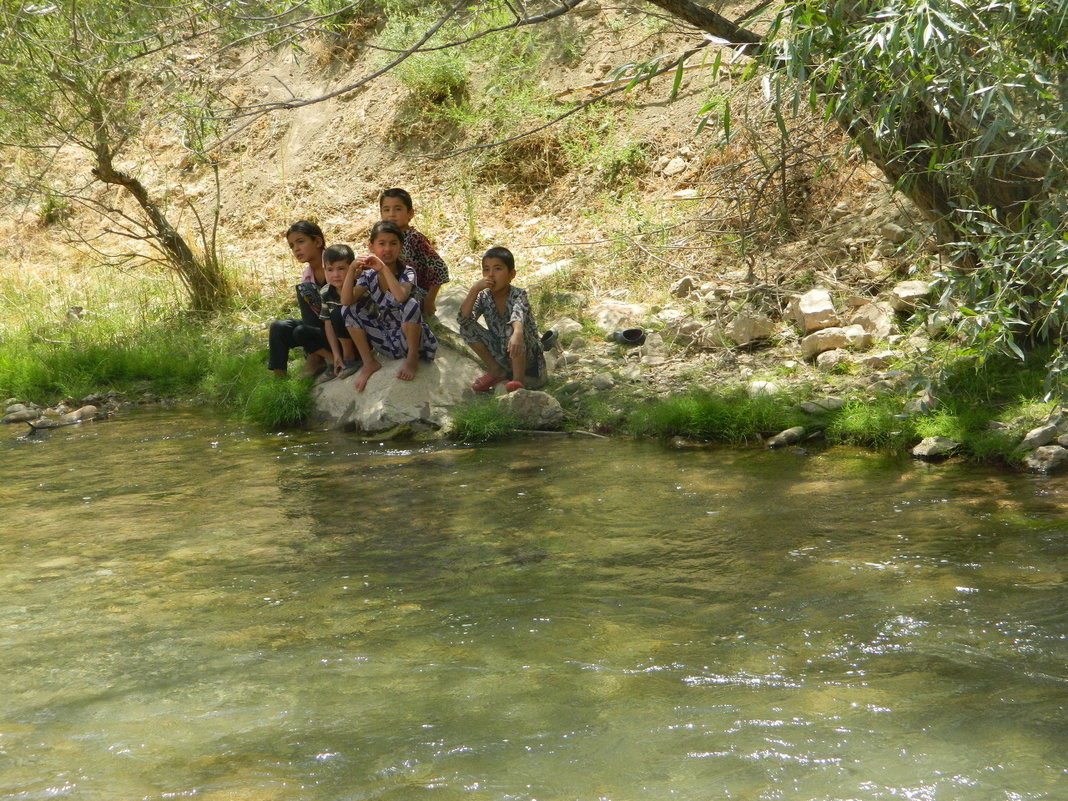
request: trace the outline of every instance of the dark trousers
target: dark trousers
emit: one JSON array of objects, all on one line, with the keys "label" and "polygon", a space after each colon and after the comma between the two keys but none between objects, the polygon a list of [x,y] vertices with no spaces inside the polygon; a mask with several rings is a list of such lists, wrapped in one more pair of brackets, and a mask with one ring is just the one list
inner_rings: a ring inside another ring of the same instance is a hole
[{"label": "dark trousers", "polygon": [[[298,304],[300,308],[302,320],[293,319],[277,320],[272,323],[269,330],[269,349],[268,370],[286,370],[290,351],[294,346],[303,348],[306,356],[322,349],[329,351],[329,345],[325,332],[324,324],[328,322],[319,319],[316,313],[298,295]],[[329,323],[333,325],[335,333],[339,339],[349,339],[348,333],[338,315],[332,315]]]}]

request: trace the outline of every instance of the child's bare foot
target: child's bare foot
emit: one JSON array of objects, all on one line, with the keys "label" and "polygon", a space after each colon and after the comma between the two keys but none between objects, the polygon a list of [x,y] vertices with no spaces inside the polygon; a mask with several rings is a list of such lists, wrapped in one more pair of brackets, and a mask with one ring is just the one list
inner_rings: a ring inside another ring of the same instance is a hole
[{"label": "child's bare foot", "polygon": [[398,371],[396,378],[407,381],[413,380],[418,370],[418,358],[414,359],[406,359]]},{"label": "child's bare foot", "polygon": [[354,386],[357,392],[361,392],[365,389],[370,376],[381,368],[381,364],[376,360],[372,359],[363,366],[357,375],[354,382]]}]

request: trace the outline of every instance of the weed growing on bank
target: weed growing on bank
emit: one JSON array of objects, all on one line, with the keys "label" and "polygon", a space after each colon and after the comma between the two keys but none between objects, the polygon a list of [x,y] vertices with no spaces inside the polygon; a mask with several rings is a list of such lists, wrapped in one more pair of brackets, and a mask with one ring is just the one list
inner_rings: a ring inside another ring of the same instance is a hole
[{"label": "weed growing on bank", "polygon": [[505,437],[515,433],[520,426],[518,420],[503,409],[493,397],[484,397],[457,407],[452,410],[452,424],[451,437],[466,442],[484,442]]},{"label": "weed growing on bank", "polygon": [[715,393],[704,390],[693,390],[670,398],[641,405],[628,418],[623,428],[634,436],[663,438],[678,436],[709,441],[733,443],[758,442],[770,434],[805,423],[804,414],[796,410],[791,400],[782,396],[767,396],[749,397],[744,388],[736,388],[723,393]]}]

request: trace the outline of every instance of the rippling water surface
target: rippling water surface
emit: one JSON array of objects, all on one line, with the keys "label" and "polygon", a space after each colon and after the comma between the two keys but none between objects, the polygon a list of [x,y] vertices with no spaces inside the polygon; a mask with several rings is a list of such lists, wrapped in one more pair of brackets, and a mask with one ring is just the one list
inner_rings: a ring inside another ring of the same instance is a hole
[{"label": "rippling water surface", "polygon": [[24,441],[13,427],[0,432],[0,795],[16,799],[514,799],[518,801],[674,799],[925,799],[977,801],[1068,798],[1068,519],[1068,479],[1012,475],[964,466],[927,466],[859,452],[668,451],[653,443],[543,438],[481,448],[409,448],[313,431],[269,436],[192,412],[143,413]]}]

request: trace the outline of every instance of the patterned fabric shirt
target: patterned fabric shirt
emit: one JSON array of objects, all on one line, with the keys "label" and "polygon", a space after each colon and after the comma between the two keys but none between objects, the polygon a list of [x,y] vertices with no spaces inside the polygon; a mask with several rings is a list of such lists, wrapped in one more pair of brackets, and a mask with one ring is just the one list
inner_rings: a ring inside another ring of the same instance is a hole
[{"label": "patterned fabric shirt", "polygon": [[[367,291],[366,297],[387,317],[392,318],[398,327],[402,321],[404,304],[398,302],[375,270],[370,269],[362,272],[356,280],[355,285],[364,287]],[[401,270],[397,277],[398,282],[402,284],[409,283],[414,285],[416,276],[414,268],[406,265],[401,265]]]},{"label": "patterned fabric shirt", "polygon": [[415,271],[417,285],[421,291],[421,295],[425,295],[428,289],[445,283],[450,280],[448,268],[424,234],[409,226],[403,233],[403,245],[399,260],[403,263],[412,265]]}]

